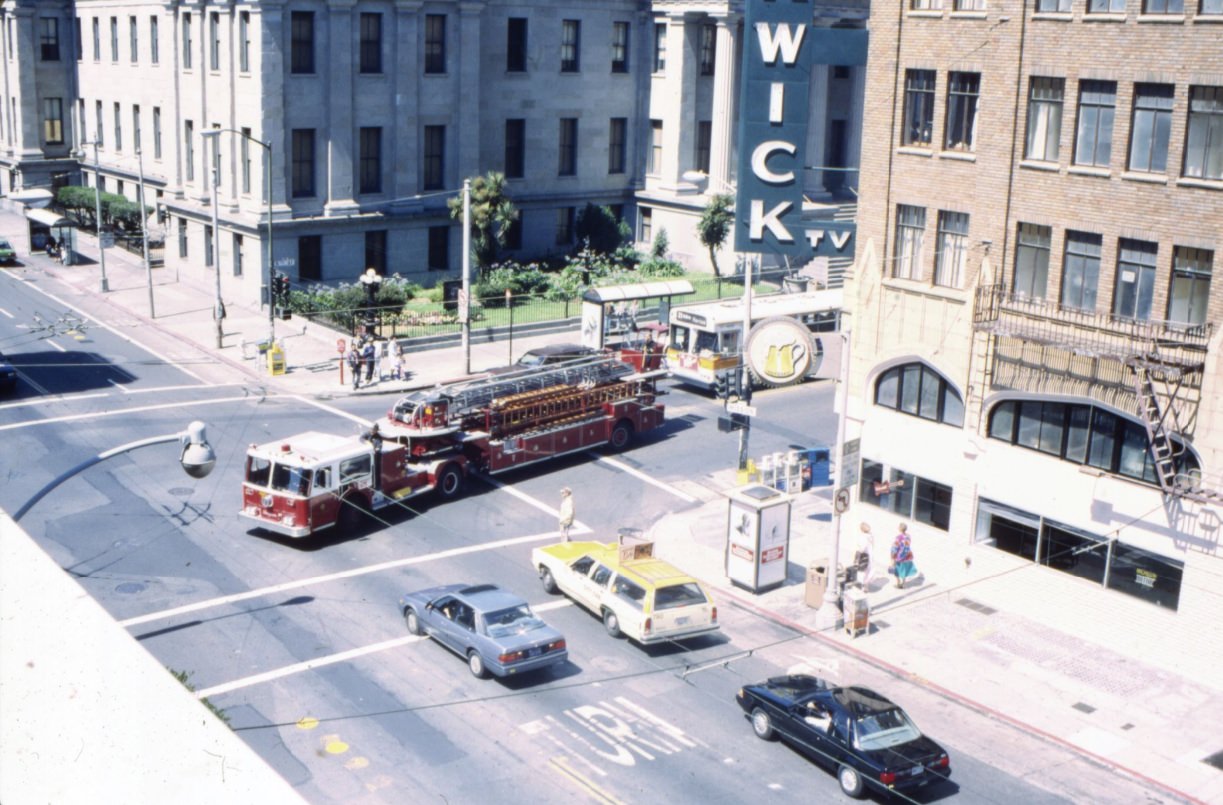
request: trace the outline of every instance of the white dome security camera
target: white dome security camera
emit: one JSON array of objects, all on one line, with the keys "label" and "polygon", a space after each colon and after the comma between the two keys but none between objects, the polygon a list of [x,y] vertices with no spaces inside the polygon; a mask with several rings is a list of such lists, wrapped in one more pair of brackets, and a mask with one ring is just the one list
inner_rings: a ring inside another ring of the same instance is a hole
[{"label": "white dome security camera", "polygon": [[205,423],[198,421],[193,421],[188,427],[186,431],[182,436],[183,450],[180,458],[180,462],[185,472],[192,477],[198,479],[206,477],[212,470],[216,462],[215,452],[207,441]]}]

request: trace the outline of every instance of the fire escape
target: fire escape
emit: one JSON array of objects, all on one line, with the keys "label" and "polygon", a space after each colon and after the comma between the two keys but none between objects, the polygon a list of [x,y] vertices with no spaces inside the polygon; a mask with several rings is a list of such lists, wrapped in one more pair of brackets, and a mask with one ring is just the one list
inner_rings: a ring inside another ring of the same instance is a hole
[{"label": "fire escape", "polygon": [[1205,483],[1199,472],[1188,473],[1178,470],[1180,456],[1195,427],[1212,324],[1189,326],[1157,321],[1123,319],[1095,312],[1064,309],[1054,302],[1018,295],[997,284],[976,288],[973,321],[974,333],[985,336],[982,358],[983,388],[1011,388],[1044,393],[1068,393],[1097,399],[1124,410],[1133,410],[1146,429],[1158,484],[1166,497],[1207,503],[1223,500],[1223,486]]}]

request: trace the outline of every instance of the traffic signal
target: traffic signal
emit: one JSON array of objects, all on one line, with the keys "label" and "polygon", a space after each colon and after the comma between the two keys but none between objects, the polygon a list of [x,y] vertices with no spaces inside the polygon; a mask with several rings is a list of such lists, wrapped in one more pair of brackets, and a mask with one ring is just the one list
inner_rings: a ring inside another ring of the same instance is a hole
[{"label": "traffic signal", "polygon": [[714,388],[716,396],[720,399],[728,399],[730,391],[730,378],[728,374],[720,373],[715,378],[715,383]]}]

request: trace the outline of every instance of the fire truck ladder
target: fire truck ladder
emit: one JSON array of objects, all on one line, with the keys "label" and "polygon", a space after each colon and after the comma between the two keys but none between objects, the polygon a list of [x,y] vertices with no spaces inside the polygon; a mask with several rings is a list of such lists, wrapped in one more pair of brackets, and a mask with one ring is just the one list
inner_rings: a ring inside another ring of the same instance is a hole
[{"label": "fire truck ladder", "polygon": [[470,423],[477,427],[486,425],[492,438],[504,438],[528,431],[580,421],[602,411],[604,405],[628,399],[639,399],[643,391],[641,381],[626,383],[610,383],[587,389],[564,385],[499,399],[492,404],[487,422]]},{"label": "fire truck ladder", "polygon": [[450,399],[450,417],[463,417],[491,405],[497,399],[556,386],[597,386],[621,379],[634,372],[633,367],[614,358],[600,357],[563,362],[547,368],[518,371],[498,376],[454,383],[440,388],[440,394]]}]

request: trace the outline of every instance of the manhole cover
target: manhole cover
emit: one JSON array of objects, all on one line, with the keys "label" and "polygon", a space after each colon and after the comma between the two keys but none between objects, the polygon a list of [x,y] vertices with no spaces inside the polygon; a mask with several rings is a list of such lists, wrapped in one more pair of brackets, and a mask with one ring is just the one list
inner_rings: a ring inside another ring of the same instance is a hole
[{"label": "manhole cover", "polygon": [[173,496],[186,498],[191,496],[194,490],[190,488],[182,487],[169,489],[167,493]]},{"label": "manhole cover", "polygon": [[147,586],[143,583],[137,582],[126,582],[116,586],[116,592],[124,594],[134,594],[139,593],[145,590]]},{"label": "manhole cover", "polygon": [[1088,714],[1095,712],[1096,708],[1088,704],[1081,702],[1076,703],[1071,706],[1075,709]]}]

